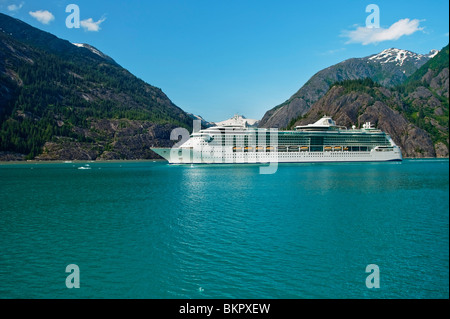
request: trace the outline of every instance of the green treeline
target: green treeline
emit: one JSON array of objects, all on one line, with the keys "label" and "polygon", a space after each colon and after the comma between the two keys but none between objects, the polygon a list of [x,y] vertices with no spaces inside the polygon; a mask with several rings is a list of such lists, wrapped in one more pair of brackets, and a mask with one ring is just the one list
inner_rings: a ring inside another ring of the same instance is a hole
[{"label": "green treeline", "polygon": [[371,89],[382,86],[380,84],[374,81],[370,78],[366,78],[362,79],[348,80],[338,81],[336,82],[330,87],[339,86],[344,88],[344,94],[354,91],[360,92],[367,93],[371,95],[374,91]]},{"label": "green treeline", "polygon": [[[449,68],[449,46],[447,45],[433,58],[428,61],[403,83],[395,88],[402,98],[404,103],[402,110],[406,118],[420,128],[428,132],[434,143],[441,142],[448,146],[449,103],[449,99],[432,87],[424,80],[424,76],[430,71],[433,77],[437,76],[444,68]],[[441,106],[438,113],[434,107],[427,107],[420,103],[416,103],[411,94],[420,88],[421,86],[431,92],[433,98],[440,102]],[[447,130],[446,131],[440,130],[431,122],[433,121]],[[438,90],[444,89],[439,86]]]},{"label": "green treeline", "polygon": [[3,75],[0,80],[11,89],[14,98],[0,109],[0,139],[0,151],[9,151],[25,154],[31,159],[42,152],[42,148],[46,141],[51,141],[60,136],[74,139],[80,142],[90,141],[82,135],[75,133],[74,127],[89,129],[90,119],[123,119],[149,121],[156,124],[172,124],[184,127],[189,127],[189,120],[186,114],[171,103],[161,90],[147,84],[116,64],[106,62],[100,63],[78,58],[71,61],[64,57],[49,53],[37,48],[31,48],[32,63],[19,61],[10,66],[11,70],[16,73],[21,82],[19,86]]}]

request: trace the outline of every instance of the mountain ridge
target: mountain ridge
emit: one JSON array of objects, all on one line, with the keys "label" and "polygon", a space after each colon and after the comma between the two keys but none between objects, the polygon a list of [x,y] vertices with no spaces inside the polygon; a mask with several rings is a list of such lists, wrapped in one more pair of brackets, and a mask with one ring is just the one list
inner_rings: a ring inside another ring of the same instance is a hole
[{"label": "mountain ridge", "polygon": [[[26,159],[49,160],[141,159],[160,158],[149,148],[156,146],[169,147],[175,143],[169,139],[172,129],[179,126],[191,129],[193,119],[201,120],[204,127],[214,125],[199,116],[184,111],[173,103],[162,90],[144,82],[116,63],[113,59],[89,44],[74,44],[31,26],[19,20],[0,13],[0,160],[22,160]],[[325,112],[336,116],[340,125],[349,125],[368,120],[380,124],[380,128],[391,134],[404,151],[406,157],[448,157],[448,120],[449,76],[448,45],[440,51],[434,50],[424,55],[404,50],[391,48],[364,58],[349,59],[318,72],[287,101],[268,111],[258,126],[268,127],[277,120],[280,128],[314,122],[314,118]]]},{"label": "mountain ridge", "polygon": [[80,47],[4,14],[0,15],[0,159],[80,160],[85,159],[131,159],[158,158],[157,154],[149,150],[151,146],[171,146],[174,142],[170,140],[170,133],[174,127],[191,128],[191,117],[168,98],[161,89],[144,82],[119,65],[112,59],[94,47],[86,45]]},{"label": "mountain ridge", "polygon": [[290,127],[307,124],[313,122],[325,114],[333,116],[337,123],[348,127],[354,124],[360,126],[367,121],[377,124],[379,128],[391,135],[396,144],[400,146],[405,157],[449,157],[449,149],[449,46],[447,45],[417,70],[403,83],[394,87],[386,87],[379,84],[370,79],[358,80],[347,80],[335,83],[324,96],[314,103],[307,113],[291,121]]},{"label": "mountain ridge", "polygon": [[110,62],[117,64],[117,62],[109,56],[105,54],[93,46],[90,45],[85,43],[71,43],[77,47],[82,48],[84,48]]},{"label": "mountain ridge", "polygon": [[[379,53],[361,58],[351,58],[331,66],[319,71],[315,74],[294,94],[289,99],[268,111],[265,114],[261,120],[259,126],[266,128],[272,127],[281,128],[287,127],[290,121],[295,118],[306,113],[313,104],[326,94],[332,84],[338,81],[369,78],[385,86],[391,87],[402,83],[419,68],[430,59],[429,55],[424,55],[405,50],[395,49],[386,49]],[[401,65],[397,65],[395,59],[398,54],[403,52],[405,56]],[[378,58],[382,54],[384,55],[385,63],[380,63]]]}]

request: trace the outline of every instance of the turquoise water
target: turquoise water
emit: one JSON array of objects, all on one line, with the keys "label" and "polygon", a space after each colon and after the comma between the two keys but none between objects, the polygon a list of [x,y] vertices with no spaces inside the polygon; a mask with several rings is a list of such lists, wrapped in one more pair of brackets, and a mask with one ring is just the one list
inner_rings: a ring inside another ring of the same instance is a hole
[{"label": "turquoise water", "polygon": [[[275,175],[259,175],[259,165],[189,166],[170,166],[162,162],[89,163],[91,169],[79,170],[87,163],[29,164],[0,165],[0,298],[442,298],[449,298],[449,160],[406,160],[402,163],[344,164],[282,164]],[[80,289],[66,288],[66,267],[74,263],[80,268]],[[378,265],[380,272],[380,288],[367,289],[365,267],[370,264]]]}]

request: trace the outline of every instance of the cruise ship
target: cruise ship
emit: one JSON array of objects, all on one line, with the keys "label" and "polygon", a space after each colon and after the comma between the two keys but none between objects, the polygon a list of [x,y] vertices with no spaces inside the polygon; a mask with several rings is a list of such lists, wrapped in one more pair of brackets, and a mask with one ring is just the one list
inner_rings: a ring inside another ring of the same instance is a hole
[{"label": "cruise ship", "polygon": [[267,129],[252,127],[242,117],[237,116],[219,125],[205,129],[194,131],[186,141],[179,143],[179,147],[167,148],[150,148],[155,152],[172,164],[266,163],[339,162],[369,162],[402,161],[401,151],[388,134],[376,128],[369,122],[365,123],[361,129],[338,126],[332,118],[328,116],[323,117],[315,123],[296,127],[292,130],[287,131],[275,129]]}]

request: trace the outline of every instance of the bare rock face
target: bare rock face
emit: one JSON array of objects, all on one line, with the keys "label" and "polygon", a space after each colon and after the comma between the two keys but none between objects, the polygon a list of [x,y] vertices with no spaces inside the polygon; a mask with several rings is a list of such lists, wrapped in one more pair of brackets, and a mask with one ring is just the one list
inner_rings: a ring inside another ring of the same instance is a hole
[{"label": "bare rock face", "polygon": [[95,160],[98,155],[98,150],[95,145],[91,145],[90,143],[82,143],[68,139],[63,139],[57,142],[48,142],[44,145],[43,149],[43,153],[36,158],[36,160]]},{"label": "bare rock face", "polygon": [[21,161],[25,160],[25,155],[17,153],[9,152],[0,152],[0,161],[5,161],[3,162],[12,161]]},{"label": "bare rock face", "polygon": [[449,68],[444,68],[437,74],[436,75],[436,71],[430,69],[424,76],[422,79],[422,82],[428,84],[438,95],[446,97],[448,100],[449,96]]},{"label": "bare rock face", "polygon": [[149,148],[154,147],[170,147],[176,142],[170,140],[170,135],[175,126],[170,124],[162,125],[158,125],[147,121],[115,120],[109,120],[103,119],[91,121],[90,129],[79,129],[90,142],[81,142],[68,138],[60,138],[53,142],[47,142],[43,148],[43,153],[36,158],[38,160],[126,160],[149,159],[161,158]]},{"label": "bare rock face", "polygon": [[401,138],[401,144],[405,150],[405,156],[408,157],[419,158],[436,157],[436,155],[432,141],[431,137],[425,131],[410,124],[409,125],[406,131],[405,129],[405,134]]},{"label": "bare rock face", "polygon": [[439,142],[435,144],[436,156],[436,157],[441,158],[448,158],[449,156],[449,150],[448,146],[441,142]]},{"label": "bare rock face", "polygon": [[396,144],[400,146],[405,157],[449,157],[449,125],[448,121],[449,111],[449,75],[448,58],[449,50],[447,45],[430,60],[423,65],[402,84],[394,87],[384,87],[371,81],[346,81],[334,86],[321,98],[316,102],[304,116],[298,118],[294,125],[310,123],[318,119],[323,115],[331,115],[338,124],[346,126],[355,125],[359,127],[366,121],[374,122],[377,127],[391,135]]},{"label": "bare rock face", "polygon": [[[390,134],[396,144],[401,147],[403,156],[408,157],[435,157],[436,154],[432,140],[428,133],[412,124],[402,115],[397,111],[388,106],[393,101],[387,98],[378,100],[366,93],[354,92],[345,93],[345,88],[338,86],[334,86],[325,96],[312,106],[306,117],[305,117],[294,125],[304,125],[318,120],[324,115],[332,116],[338,125],[350,127],[353,125],[360,127],[366,122],[374,123],[378,128]],[[386,96],[386,92],[382,93],[384,88],[375,88],[375,94],[380,93],[376,96]],[[391,97],[394,102],[401,103],[395,97]]]}]

